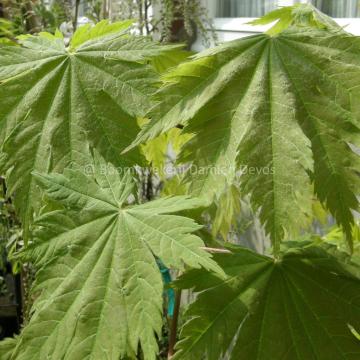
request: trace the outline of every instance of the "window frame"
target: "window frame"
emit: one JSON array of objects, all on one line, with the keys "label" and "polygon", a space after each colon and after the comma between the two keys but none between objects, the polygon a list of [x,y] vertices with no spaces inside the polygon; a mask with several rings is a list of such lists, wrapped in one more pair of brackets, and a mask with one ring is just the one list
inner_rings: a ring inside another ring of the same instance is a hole
[{"label": "window frame", "polygon": [[[211,18],[212,16],[215,31],[219,33],[240,33],[252,34],[261,33],[268,30],[272,25],[262,26],[254,26],[247,24],[251,21],[257,18],[239,17],[229,18],[225,18],[215,17],[215,10],[216,0],[203,0],[203,4],[209,11]],[[360,35],[360,18],[333,18],[340,26],[344,26],[345,30],[355,35]],[[290,6],[295,4],[297,0],[278,0],[280,6]],[[302,0],[305,4],[308,0]]]}]

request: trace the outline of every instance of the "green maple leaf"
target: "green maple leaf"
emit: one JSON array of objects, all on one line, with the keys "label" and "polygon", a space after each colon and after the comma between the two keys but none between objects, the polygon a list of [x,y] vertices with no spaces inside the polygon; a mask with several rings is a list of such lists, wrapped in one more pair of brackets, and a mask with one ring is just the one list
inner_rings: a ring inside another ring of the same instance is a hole
[{"label": "green maple leaf", "polygon": [[11,360],[11,358],[12,356],[17,343],[17,339],[15,338],[5,338],[5,339],[0,341],[0,356],[1,360]]},{"label": "green maple leaf", "polygon": [[195,270],[188,273],[179,282],[179,286],[186,288],[195,286],[195,290],[200,292],[196,300],[190,307],[187,314],[191,319],[184,326],[175,359],[184,360],[202,359],[205,354],[207,360],[218,360],[229,350],[231,360],[246,360],[253,359],[264,360],[317,359],[321,360],[336,359],[356,360],[360,355],[360,342],[354,334],[360,330],[360,289],[359,266],[341,260],[325,248],[311,246],[289,249],[278,262],[245,249],[232,249],[233,253],[217,255],[216,259],[223,268],[227,276],[225,280],[207,272]]},{"label": "green maple leaf", "polygon": [[192,52],[184,50],[182,50],[182,46],[181,44],[178,48],[174,47],[174,49],[170,51],[165,52],[161,55],[157,57],[152,60],[152,64],[158,73],[162,74],[165,73],[170,70],[170,69],[175,67],[181,63],[189,59],[193,54]]},{"label": "green maple leaf", "polygon": [[157,89],[158,79],[156,72],[147,62],[173,47],[163,47],[143,37],[131,36],[128,29],[130,21],[112,24],[101,22],[94,27],[85,26],[78,29],[67,49],[64,44],[64,39],[57,34],[42,33],[38,36],[20,36],[19,41],[23,46],[1,46],[0,51],[0,138],[2,142],[3,157],[1,163],[1,171],[3,175],[7,172],[7,183],[10,193],[16,193],[15,202],[22,216],[25,231],[34,210],[38,208],[39,200],[34,181],[29,174],[33,171],[44,172],[54,171],[61,172],[71,161],[79,164],[84,163],[88,155],[87,141],[107,159],[117,166],[126,166],[143,162],[137,149],[126,156],[120,156],[121,151],[130,144],[138,130],[135,117],[144,115],[153,104],[149,97]]},{"label": "green maple leaf", "polygon": [[30,245],[21,256],[26,260],[30,260],[39,268],[33,292],[36,299],[31,320],[21,334],[14,356],[17,360],[74,359],[119,359],[128,356],[134,359],[140,343],[145,359],[154,359],[158,349],[155,333],[160,335],[162,324],[162,278],[156,262],[156,256],[168,267],[182,269],[186,266],[203,267],[219,272],[223,272],[202,248],[203,241],[191,233],[201,228],[192,219],[168,214],[199,206],[199,200],[183,197],[164,198],[140,205],[126,206],[126,202],[134,186],[129,172],[120,176],[117,170],[96,157],[93,179],[76,170],[65,170],[64,174],[35,175],[36,179],[46,192],[47,197],[64,207],[43,214],[38,220],[39,231],[35,233],[35,243]]},{"label": "green maple leaf", "polygon": [[240,200],[241,195],[236,185],[230,185],[224,192],[220,194],[219,198],[216,203],[216,212],[215,212],[212,224],[212,234],[215,238],[219,233],[226,242],[230,231],[237,226],[237,220],[241,211],[241,207]]},{"label": "green maple leaf", "polygon": [[110,34],[117,33],[121,32],[122,30],[126,30],[133,25],[133,20],[128,20],[112,23],[107,20],[102,20],[94,26],[91,24],[86,24],[78,28],[71,40],[70,49],[71,51],[75,51],[81,45],[89,41],[89,40],[93,40]]},{"label": "green maple leaf", "polygon": [[[158,95],[166,99],[152,110],[152,121],[143,128],[133,145],[151,138],[179,124],[184,124],[184,132],[194,133],[195,137],[183,148],[182,160],[193,164],[188,176],[191,193],[211,200],[214,194],[220,192],[227,182],[231,184],[236,174],[240,175],[243,195],[250,193],[253,208],[260,208],[260,217],[272,239],[277,251],[281,239],[289,238],[307,225],[311,207],[311,185],[313,181],[316,194],[343,227],[350,241],[353,220],[352,209],[357,209],[360,184],[358,173],[360,166],[359,157],[350,145],[359,143],[360,56],[360,38],[345,33],[342,29],[329,27],[322,29],[308,21],[306,26],[292,26],[275,36],[261,34],[229,42],[199,54],[164,76],[165,85]],[[297,7],[297,17],[301,12],[302,7]]]},{"label": "green maple leaf", "polygon": [[285,30],[290,26],[307,27],[312,27],[322,29],[326,29],[339,32],[343,29],[331,18],[324,14],[311,4],[297,4],[293,6],[285,6],[270,12],[262,17],[253,21],[249,22],[249,24],[256,25],[267,25],[276,22],[274,26],[270,28],[267,32],[270,35],[275,35]]}]

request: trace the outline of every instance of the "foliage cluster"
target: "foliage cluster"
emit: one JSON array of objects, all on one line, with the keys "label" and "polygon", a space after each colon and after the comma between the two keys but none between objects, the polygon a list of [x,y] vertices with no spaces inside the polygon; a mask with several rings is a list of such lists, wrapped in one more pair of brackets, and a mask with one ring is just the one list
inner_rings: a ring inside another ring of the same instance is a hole
[{"label": "foliage cluster", "polygon": [[210,31],[212,27],[212,22],[208,16],[208,11],[202,5],[200,0],[121,0],[117,1],[109,0],[86,0],[82,3],[78,0],[73,4],[67,0],[54,0],[48,3],[43,0],[34,1],[22,0],[3,0],[0,4],[1,8],[0,15],[0,38],[8,38],[13,39],[18,35],[28,33],[37,33],[43,31],[55,33],[56,29],[67,24],[63,31],[69,31],[77,27],[80,5],[83,9],[87,18],[95,24],[106,19],[113,21],[132,19],[136,20],[136,26],[140,34],[144,34],[159,37],[162,42],[182,42],[190,45],[196,38],[196,34],[200,31],[206,43],[215,40],[215,33]]},{"label": "foliage cluster", "polygon": [[[164,317],[163,284],[159,263],[181,274],[172,285],[178,293],[183,289],[194,289],[198,296],[187,309],[174,359],[257,359],[357,359],[360,355],[360,263],[351,253],[358,251],[358,228],[354,213],[358,210],[359,182],[360,98],[360,39],[349,34],[311,6],[299,5],[269,13],[256,23],[278,22],[269,32],[233,41],[188,58],[176,45],[162,45],[132,31],[131,21],[112,23],[104,22],[79,28],[67,47],[60,33],[19,37],[19,46],[0,45],[0,129],[1,147],[0,168],[22,222],[24,245],[13,257],[23,263],[32,263],[37,270],[32,292],[34,300],[30,320],[18,338],[3,342],[0,348],[2,358],[11,360],[136,359],[154,360],[158,357]],[[257,213],[271,241],[271,247],[265,256],[227,241],[229,231],[237,229],[240,198]],[[318,222],[330,215],[337,221],[339,237],[308,234],[315,213]],[[169,343],[169,355],[173,355],[177,324],[173,318]]]}]

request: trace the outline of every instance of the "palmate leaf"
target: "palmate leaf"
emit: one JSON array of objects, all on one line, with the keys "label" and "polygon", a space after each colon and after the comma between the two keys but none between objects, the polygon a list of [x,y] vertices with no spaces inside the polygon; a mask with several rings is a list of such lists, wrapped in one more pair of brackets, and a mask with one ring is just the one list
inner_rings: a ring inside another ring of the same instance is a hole
[{"label": "palmate leaf", "polygon": [[231,353],[228,360],[247,360],[251,359],[266,360],[306,360],[357,360],[360,356],[360,342],[353,334],[360,331],[360,267],[335,257],[333,250],[314,246],[289,249],[279,261],[256,254],[246,249],[232,249],[233,253],[217,255],[216,259],[225,271],[227,276],[225,280],[204,271],[194,270],[185,275],[178,285],[184,288],[190,288],[195,286],[195,290],[200,292],[196,300],[190,307],[187,314],[191,319],[185,324],[174,360],[186,360],[201,359],[218,360],[227,352]]},{"label": "palmate leaf", "polygon": [[[192,136],[192,135],[180,132],[182,131],[177,128],[173,128],[166,133],[159,136],[149,141],[141,146],[141,150],[148,163],[150,164],[157,175],[164,179],[173,173],[169,170],[165,171],[166,169],[166,165],[170,162],[171,158],[178,156],[181,148]],[[169,146],[171,149],[170,151]]]},{"label": "palmate leaf", "polygon": [[134,20],[128,20],[111,23],[107,20],[102,20],[94,26],[91,24],[86,24],[78,28],[71,40],[70,51],[73,51],[81,45],[85,43],[90,40],[92,40],[114,33],[119,33],[120,31],[127,30],[133,24]]},{"label": "palmate leaf", "polygon": [[266,34],[275,35],[286,29],[290,26],[306,27],[310,26],[315,28],[339,31],[343,30],[333,19],[324,14],[311,4],[296,4],[293,6],[289,6],[281,7],[267,14],[260,18],[250,22],[249,24],[256,25],[266,25],[275,22],[275,25],[268,30]]},{"label": "palmate leaf", "polygon": [[131,165],[141,163],[142,159],[137,149],[126,156],[120,156],[121,151],[131,142],[138,130],[134,116],[143,116],[153,104],[149,97],[157,89],[158,78],[156,72],[145,62],[172,48],[163,47],[143,37],[130,36],[126,29],[130,22],[111,24],[102,22],[93,28],[79,28],[75,34],[69,48],[65,48],[64,39],[43,32],[38,36],[20,36],[21,47],[12,47],[1,46],[0,52],[0,136],[4,155],[1,162],[1,173],[8,171],[7,183],[10,193],[16,193],[15,202],[22,216],[25,230],[27,230],[29,219],[37,206],[39,198],[33,180],[30,175],[31,171],[46,172],[52,171],[61,172],[70,162],[83,163],[87,153],[87,141],[107,159],[117,166]]},{"label": "palmate leaf", "polygon": [[219,198],[216,203],[216,212],[215,212],[212,224],[212,234],[215,238],[219,233],[225,241],[228,239],[229,232],[235,227],[237,226],[237,219],[241,211],[241,207],[240,200],[241,195],[236,185],[232,184],[224,192],[220,194]]},{"label": "palmate leaf", "polygon": [[0,359],[3,360],[11,360],[11,358],[17,343],[17,339],[15,338],[5,338],[5,339],[0,341]]},{"label": "palmate leaf", "polygon": [[232,183],[237,170],[241,175],[242,194],[250,193],[253,208],[261,208],[260,217],[278,250],[281,238],[288,237],[307,224],[307,217],[311,212],[311,194],[310,183],[314,183],[315,192],[350,237],[353,218],[351,210],[358,208],[359,180],[359,158],[348,143],[359,144],[360,50],[360,38],[347,34],[341,29],[311,27],[311,22],[306,26],[293,26],[275,36],[261,34],[233,41],[199,54],[165,76],[165,84],[159,95],[166,99],[152,111],[152,121],[142,129],[133,145],[151,138],[179,124],[185,125],[184,131],[197,134],[184,148],[182,160],[192,162],[193,166],[188,178],[191,183],[192,194],[210,199],[223,188],[226,182]]},{"label": "palmate leaf", "polygon": [[133,185],[129,172],[120,177],[116,169],[97,160],[94,170],[95,178],[88,177],[76,170],[66,170],[64,174],[36,175],[35,177],[50,199],[64,206],[64,210],[55,210],[42,215],[37,223],[40,227],[35,242],[27,248],[22,256],[24,261],[31,260],[39,269],[33,291],[36,301],[32,318],[21,334],[13,359],[19,360],[72,359],[88,359],[117,360],[124,357],[135,358],[140,343],[145,359],[154,359],[158,349],[155,333],[160,334],[162,323],[162,278],[156,262],[156,256],[168,267],[183,269],[184,265],[222,271],[205,251],[200,249],[204,245],[201,239],[191,233],[199,229],[199,225],[189,218],[168,214],[199,206],[199,201],[185,197],[164,198],[140,205],[126,206],[126,201],[131,193]]},{"label": "palmate leaf", "polygon": [[173,50],[165,52],[160,56],[157,57],[152,60],[152,64],[158,73],[162,74],[167,72],[170,69],[175,67],[181,63],[187,60],[193,55],[193,53],[182,49],[183,47],[181,44],[178,48],[174,48]]}]

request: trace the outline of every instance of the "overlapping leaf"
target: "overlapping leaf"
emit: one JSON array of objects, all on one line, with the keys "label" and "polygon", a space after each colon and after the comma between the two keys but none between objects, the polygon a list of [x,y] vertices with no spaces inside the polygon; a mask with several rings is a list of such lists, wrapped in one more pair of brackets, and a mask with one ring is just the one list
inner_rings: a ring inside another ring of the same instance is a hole
[{"label": "overlapping leaf", "polygon": [[216,210],[213,221],[212,226],[212,235],[216,237],[219,233],[225,241],[228,239],[229,232],[235,227],[236,229],[237,223],[237,218],[239,217],[241,209],[240,198],[240,193],[236,185],[231,185],[222,193],[221,193],[216,203]]},{"label": "overlapping leaf", "polygon": [[133,186],[129,173],[121,177],[113,166],[97,161],[94,179],[74,170],[66,170],[64,174],[36,175],[37,180],[45,190],[48,197],[65,208],[43,214],[37,223],[40,227],[34,244],[28,247],[23,256],[35,263],[39,270],[33,292],[36,298],[34,314],[22,333],[13,360],[28,360],[62,359],[66,360],[93,359],[113,360],[127,357],[134,358],[140,344],[144,354],[144,359],[154,359],[158,349],[155,335],[160,333],[162,325],[162,281],[155,257],[160,258],[166,266],[181,269],[186,265],[222,271],[205,251],[200,248],[204,245],[201,239],[191,233],[199,229],[199,225],[189,218],[168,214],[199,206],[199,202],[185,197],[165,198],[144,204],[129,206],[125,205]]},{"label": "overlapping leaf", "polygon": [[149,141],[141,146],[141,150],[149,164],[153,167],[154,171],[162,178],[166,178],[175,173],[175,169],[166,169],[166,165],[174,161],[176,157],[179,153],[181,148],[192,136],[188,134],[181,133],[181,129],[174,128],[152,140]]},{"label": "overlapping leaf", "polygon": [[260,18],[250,22],[249,24],[256,25],[266,25],[276,23],[266,32],[270,35],[276,35],[291,26],[304,27],[311,27],[321,29],[325,29],[337,32],[341,32],[342,28],[331,18],[323,13],[311,4],[296,4],[293,6],[289,6],[281,7],[267,14]]},{"label": "overlapping leaf", "polygon": [[161,55],[157,57],[152,60],[152,64],[158,73],[162,74],[165,73],[176,66],[185,61],[193,55],[193,53],[182,49],[183,47],[181,44],[178,48],[174,48],[173,50],[165,52]]},{"label": "overlapping leaf", "polygon": [[261,207],[260,217],[277,248],[281,239],[306,226],[308,216],[311,212],[311,181],[315,186],[315,192],[350,237],[353,218],[351,210],[358,208],[359,180],[360,160],[349,143],[359,144],[360,52],[360,38],[345,33],[341,28],[320,27],[310,21],[306,26],[291,27],[275,36],[261,34],[233,41],[199,54],[192,60],[181,65],[165,77],[165,85],[160,94],[167,99],[153,111],[153,120],[142,130],[134,144],[153,137],[179,124],[185,124],[185,131],[197,134],[184,148],[183,160],[192,162],[193,166],[189,176],[192,194],[209,198],[224,187],[226,181],[231,183],[236,174],[241,175],[242,193],[250,193],[253,206],[257,208]]},{"label": "overlapping leaf", "polygon": [[130,23],[109,24],[102,22],[93,28],[80,28],[75,34],[69,48],[65,48],[64,39],[43,32],[38,36],[25,36],[20,38],[21,46],[1,46],[0,53],[0,135],[4,154],[1,164],[2,175],[7,171],[7,184],[11,193],[16,192],[16,204],[22,215],[25,231],[28,227],[28,221],[37,205],[38,197],[30,172],[35,171],[43,172],[54,171],[61,172],[69,162],[83,163],[87,153],[87,141],[108,160],[119,166],[141,163],[141,157],[136,150],[125,156],[120,156],[121,151],[132,141],[138,130],[134,117],[144,115],[152,104],[150,97],[157,86],[157,74],[145,61],[155,57],[168,49],[141,37],[130,36],[126,29]]},{"label": "overlapping leaf", "polygon": [[333,250],[314,246],[290,249],[278,262],[245,249],[233,249],[233,254],[217,255],[216,259],[224,269],[227,276],[225,280],[204,271],[195,270],[185,275],[179,285],[186,288],[195,286],[195,291],[201,291],[195,302],[189,307],[188,315],[192,319],[183,327],[181,340],[174,359],[185,360],[201,359],[218,360],[229,351],[229,360],[247,360],[251,359],[266,360],[291,360],[295,359],[318,360],[340,359],[355,360],[360,357],[360,342],[354,334],[360,330],[360,288],[359,267],[335,257]]},{"label": "overlapping leaf", "polygon": [[17,343],[17,339],[13,338],[6,338],[0,342],[0,356],[1,360],[11,360],[11,357],[13,353]]}]

